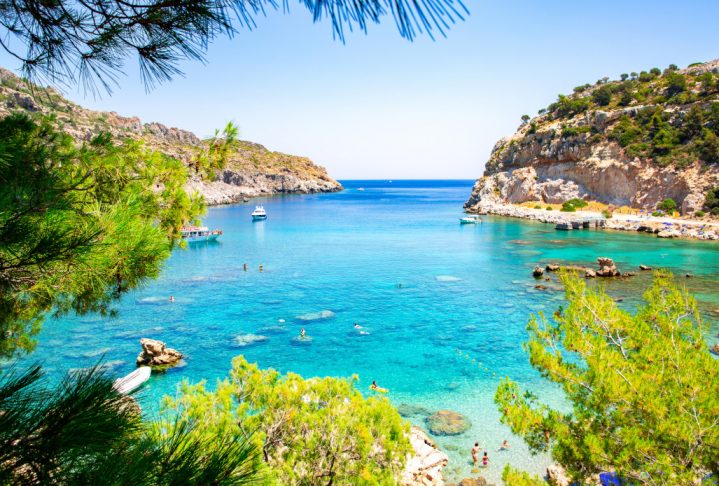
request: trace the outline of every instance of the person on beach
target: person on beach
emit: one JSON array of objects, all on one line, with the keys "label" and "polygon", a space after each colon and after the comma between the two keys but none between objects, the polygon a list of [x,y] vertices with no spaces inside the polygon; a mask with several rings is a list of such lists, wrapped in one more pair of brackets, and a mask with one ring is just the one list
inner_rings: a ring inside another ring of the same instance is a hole
[{"label": "person on beach", "polygon": [[473,465],[476,467],[478,463],[479,459],[479,451],[480,449],[477,441],[476,443],[475,441],[474,446],[471,450],[471,454],[473,462]]},{"label": "person on beach", "polygon": [[485,450],[482,459],[482,467],[484,468],[488,467],[489,461],[488,455],[486,451]]},{"label": "person on beach", "polygon": [[505,439],[501,445],[500,448],[500,450],[508,450],[510,449],[510,445],[508,441]]}]

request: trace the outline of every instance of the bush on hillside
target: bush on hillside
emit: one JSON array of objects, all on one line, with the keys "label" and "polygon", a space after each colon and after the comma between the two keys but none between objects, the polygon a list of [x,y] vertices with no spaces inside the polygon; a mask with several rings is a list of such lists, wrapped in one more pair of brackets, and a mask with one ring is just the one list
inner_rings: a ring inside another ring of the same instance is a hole
[{"label": "bush on hillside", "polygon": [[673,199],[669,198],[662,200],[662,202],[656,208],[666,213],[670,214],[675,211],[676,211],[677,207],[676,203]]}]

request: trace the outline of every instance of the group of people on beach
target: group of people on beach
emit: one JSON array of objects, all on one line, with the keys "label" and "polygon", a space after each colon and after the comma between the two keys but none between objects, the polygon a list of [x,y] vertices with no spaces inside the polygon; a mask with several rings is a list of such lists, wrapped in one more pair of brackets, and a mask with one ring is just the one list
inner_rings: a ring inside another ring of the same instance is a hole
[{"label": "group of people on beach", "polygon": [[[477,467],[479,464],[480,459],[479,457],[479,453],[481,449],[478,442],[475,442],[471,450],[472,461],[474,466]],[[490,462],[487,451],[485,450],[481,459],[481,465],[484,469],[488,467]],[[501,451],[510,449],[510,443],[505,439],[502,443],[499,449]]]}]

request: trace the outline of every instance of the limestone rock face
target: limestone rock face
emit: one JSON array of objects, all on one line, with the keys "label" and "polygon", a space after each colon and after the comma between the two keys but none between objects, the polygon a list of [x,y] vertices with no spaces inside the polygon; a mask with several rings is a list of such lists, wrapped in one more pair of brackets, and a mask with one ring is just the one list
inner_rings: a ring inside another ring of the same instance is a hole
[{"label": "limestone rock face", "polygon": [[164,342],[157,340],[146,338],[142,338],[140,341],[142,347],[142,351],[138,356],[136,361],[138,366],[146,365],[147,366],[164,366],[173,365],[179,362],[184,357],[181,353],[171,348],[167,348]]},{"label": "limestone rock face", "polygon": [[458,435],[468,430],[471,426],[470,420],[466,417],[456,412],[448,410],[440,410],[428,417],[425,421],[431,434],[439,436],[454,435]]},{"label": "limestone rock face", "polygon": [[31,96],[31,86],[8,70],[0,68],[0,99],[6,100],[0,104],[0,117],[19,110],[47,114],[52,113],[59,128],[79,142],[90,140],[101,132],[108,132],[116,140],[142,140],[147,148],[184,162],[190,171],[191,178],[186,187],[188,193],[198,192],[203,195],[207,204],[212,205],[240,202],[247,197],[285,193],[310,193],[339,191],[343,187],[328,175],[325,169],[315,164],[308,158],[275,152],[253,142],[238,140],[228,154],[226,168],[211,181],[203,180],[193,171],[193,163],[198,153],[206,148],[208,143],[189,131],[164,125],[156,122],[143,123],[138,117],[126,117],[114,112],[99,112],[86,109],[64,98],[54,88],[33,87],[39,96]]},{"label": "limestone rock face", "polygon": [[413,426],[410,432],[410,442],[415,454],[409,458],[402,475],[402,484],[405,486],[444,486],[444,481],[442,474],[442,469],[448,464],[448,456],[437,448],[435,443],[420,428]]},{"label": "limestone rock face", "polygon": [[[633,117],[645,110],[661,109],[674,126],[680,126],[693,105],[668,103],[657,105],[615,107],[606,111],[594,110],[572,115],[543,114],[524,124],[511,136],[503,138],[496,143],[486,164],[484,174],[476,183],[465,207],[472,212],[480,211],[481,207],[498,202],[516,204],[531,201],[550,203],[561,203],[573,198],[581,198],[617,206],[630,206],[634,208],[653,209],[665,198],[674,198],[682,214],[690,214],[702,208],[707,191],[719,185],[719,164],[701,163],[697,160],[689,161],[681,167],[672,164],[665,166],[657,164],[653,159],[636,157],[611,136],[613,130],[624,117]],[[683,70],[695,74],[703,68],[714,71],[719,61],[713,61]]]}]

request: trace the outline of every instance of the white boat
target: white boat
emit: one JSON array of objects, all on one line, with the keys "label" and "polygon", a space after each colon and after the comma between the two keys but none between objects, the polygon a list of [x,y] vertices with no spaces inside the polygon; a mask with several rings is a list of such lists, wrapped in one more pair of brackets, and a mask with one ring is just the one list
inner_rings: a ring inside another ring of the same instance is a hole
[{"label": "white boat", "polygon": [[482,223],[482,221],[479,216],[480,215],[471,214],[464,217],[460,218],[460,224],[478,224]]},{"label": "white boat", "polygon": [[255,210],[251,214],[253,221],[263,220],[267,219],[267,215],[265,210],[263,206],[256,206]]},{"label": "white boat", "polygon": [[181,229],[182,238],[189,243],[200,242],[214,241],[222,234],[222,230],[217,229],[211,230],[205,226],[200,227],[194,226],[186,226]]},{"label": "white boat", "polygon": [[150,378],[151,372],[151,368],[148,366],[143,366],[122,378],[119,378],[114,382],[113,387],[116,391],[122,394],[127,394],[138,388]]}]

